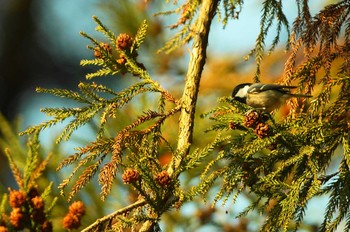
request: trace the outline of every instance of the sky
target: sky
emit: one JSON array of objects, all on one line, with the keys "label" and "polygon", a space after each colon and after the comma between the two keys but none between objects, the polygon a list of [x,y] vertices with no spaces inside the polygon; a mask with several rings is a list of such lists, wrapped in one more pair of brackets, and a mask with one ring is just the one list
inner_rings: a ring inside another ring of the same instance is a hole
[{"label": "sky", "polygon": [[[103,20],[105,12],[101,12],[99,5],[101,1],[93,0],[77,0],[73,1],[65,0],[56,1],[48,0],[43,0],[35,7],[44,9],[39,17],[42,23],[41,29],[46,32],[51,38],[50,42],[56,46],[57,50],[67,55],[83,56],[87,54],[86,44],[86,40],[79,35],[79,31],[84,31],[90,34],[94,33],[95,24],[91,18],[94,14]],[[222,24],[217,22],[217,16],[211,29],[209,50],[218,53],[229,53],[230,51],[243,54],[250,50],[254,46],[259,30],[259,20],[261,16],[261,9],[259,8],[261,0],[250,0],[245,3],[239,17],[239,20],[231,20],[224,30]],[[291,22],[295,15],[296,9],[296,5],[294,1],[283,1],[286,11],[287,16]],[[317,12],[322,5],[323,1],[315,0],[309,0],[311,13]],[[169,8],[174,8],[172,4],[167,4],[164,8],[170,5]],[[281,43],[286,42],[286,37],[281,39]],[[273,38],[274,33],[270,33],[270,39]],[[72,24],[72,16],[74,20]],[[53,30],[57,33],[52,33]]]}]

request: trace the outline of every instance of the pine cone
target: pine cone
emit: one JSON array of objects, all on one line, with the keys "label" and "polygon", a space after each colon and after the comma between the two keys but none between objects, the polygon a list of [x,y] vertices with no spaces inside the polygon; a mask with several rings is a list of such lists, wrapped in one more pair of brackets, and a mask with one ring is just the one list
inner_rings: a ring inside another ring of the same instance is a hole
[{"label": "pine cone", "polygon": [[84,214],[85,216],[85,207],[83,202],[81,201],[75,201],[77,202],[73,202],[69,207],[69,212],[79,217],[80,219]]},{"label": "pine cone", "polygon": [[121,54],[119,58],[118,60],[117,58],[117,63],[120,65],[124,66],[126,64],[127,60],[125,56]]},{"label": "pine cone", "polygon": [[168,173],[166,172],[168,171],[163,171],[161,172],[157,175],[156,180],[160,186],[166,186],[170,184],[171,183],[171,179]]},{"label": "pine cone", "polygon": [[131,36],[127,34],[121,34],[117,37],[116,44],[117,50],[125,50],[130,49],[133,43],[133,40]]},{"label": "pine cone", "polygon": [[13,227],[19,230],[24,229],[25,227],[25,215],[21,210],[20,208],[13,208],[13,209],[10,214],[10,222]]},{"label": "pine cone", "polygon": [[113,52],[112,51],[112,50],[111,46],[107,43],[101,43],[100,45],[103,49],[109,53]]},{"label": "pine cone", "polygon": [[268,136],[269,136],[269,131],[270,133],[269,126],[269,125],[265,123],[259,123],[256,127],[254,131],[256,135],[260,138],[264,138]]},{"label": "pine cone", "polygon": [[66,229],[76,229],[80,227],[81,223],[79,217],[76,217],[78,216],[71,214],[73,213],[69,213],[64,217],[63,222],[63,227]]},{"label": "pine cone", "polygon": [[102,58],[102,54],[100,48],[101,47],[95,47],[94,50],[94,56],[97,58]]},{"label": "pine cone", "polygon": [[259,112],[253,111],[252,111],[247,115],[245,116],[244,121],[244,125],[249,128],[253,128],[257,126],[258,125],[260,121],[260,117],[258,113]]},{"label": "pine cone", "polygon": [[63,218],[63,227],[66,229],[76,229],[80,227],[81,223],[81,219],[82,217],[85,213],[85,208],[84,203],[80,201],[75,201],[77,202],[73,202],[69,207],[69,211],[67,215]]},{"label": "pine cone", "polygon": [[27,199],[27,196],[25,192],[20,190],[10,190],[9,198],[9,202],[12,208],[18,208],[22,206],[26,203]]},{"label": "pine cone", "polygon": [[37,196],[31,199],[31,201],[32,207],[35,209],[44,209],[44,204],[45,204],[43,199],[41,198],[43,197]]},{"label": "pine cone", "polygon": [[139,180],[139,174],[137,170],[135,169],[128,169],[126,170],[125,170],[122,176],[123,181],[126,185],[127,184],[133,183]]},{"label": "pine cone", "polygon": [[100,46],[96,46],[94,49],[94,56],[97,58],[103,58],[103,55],[101,49],[108,53],[112,53],[112,49],[110,45],[106,43],[100,43]]}]

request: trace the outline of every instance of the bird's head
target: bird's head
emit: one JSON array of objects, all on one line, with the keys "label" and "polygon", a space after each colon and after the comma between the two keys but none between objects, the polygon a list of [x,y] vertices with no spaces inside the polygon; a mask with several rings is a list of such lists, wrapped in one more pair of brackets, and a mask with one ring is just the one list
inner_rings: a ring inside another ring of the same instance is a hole
[{"label": "bird's head", "polygon": [[233,89],[232,94],[232,98],[235,100],[246,104],[246,100],[248,92],[248,90],[252,84],[253,83],[243,83],[238,85]]}]

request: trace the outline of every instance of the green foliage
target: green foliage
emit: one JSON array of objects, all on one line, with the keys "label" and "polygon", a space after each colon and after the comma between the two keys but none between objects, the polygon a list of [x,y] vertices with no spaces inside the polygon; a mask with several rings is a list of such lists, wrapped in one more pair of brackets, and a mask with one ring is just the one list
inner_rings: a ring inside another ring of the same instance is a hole
[{"label": "green foliage", "polygon": [[[65,189],[74,177],[78,176],[69,193],[68,198],[69,202],[76,193],[88,184],[94,176],[98,174],[98,182],[101,186],[101,199],[105,200],[112,190],[112,186],[118,176],[129,168],[135,169],[143,177],[139,182],[131,183],[134,190],[148,202],[144,209],[140,208],[141,212],[146,211],[130,220],[127,215],[118,215],[122,228],[133,222],[139,223],[149,220],[159,220],[158,216],[147,216],[148,213],[158,215],[170,208],[176,197],[168,200],[169,196],[174,194],[173,190],[178,184],[176,180],[169,180],[165,182],[161,178],[166,178],[165,168],[160,164],[159,159],[163,152],[176,153],[174,149],[162,134],[162,126],[165,120],[177,113],[180,109],[178,101],[165,90],[155,81],[150,76],[143,65],[136,60],[138,51],[145,38],[147,27],[146,20],[142,23],[134,38],[126,34],[116,35],[105,27],[98,18],[93,17],[98,25],[96,30],[101,32],[113,43],[109,44],[101,43],[84,33],[80,33],[92,42],[94,46],[89,48],[94,51],[95,59],[82,61],[82,65],[95,65],[102,68],[87,75],[87,79],[99,76],[114,75],[118,73],[124,74],[129,73],[136,77],[134,83],[120,91],[115,91],[107,86],[95,83],[78,83],[79,92],[62,89],[49,89],[37,88],[38,93],[47,93],[74,101],[76,107],[46,108],[40,110],[53,119],[29,128],[20,134],[24,135],[36,133],[70,119],[71,120],[65,127],[57,139],[57,143],[69,139],[74,131],[98,117],[99,125],[96,140],[91,142],[86,146],[78,149],[76,153],[63,160],[58,166],[58,170],[70,165],[77,164],[72,172],[59,186],[63,195]],[[137,96],[145,93],[156,93],[159,103],[156,110],[149,110],[138,116],[131,124],[125,125],[123,129],[117,132],[115,137],[110,137],[105,134],[105,127],[110,120],[117,119],[119,111]],[[108,222],[106,228],[110,227]]]},{"label": "green foliage", "polygon": [[[180,6],[176,9],[171,11],[161,12],[155,15],[163,15],[180,14],[178,21],[174,24],[170,26],[171,30],[180,27],[180,31],[178,32],[169,40],[166,43],[158,52],[164,52],[168,53],[172,52],[177,48],[186,44],[190,42],[196,34],[197,28],[193,27],[198,19],[198,10],[201,4],[201,1],[195,1],[187,0]],[[219,15],[218,20],[222,22],[225,28],[227,23],[230,18],[234,19],[238,19],[243,4],[243,0],[224,0],[221,5],[222,9],[218,8],[216,12]]]},{"label": "green foliage", "polygon": [[282,28],[283,26],[287,32],[289,38],[289,24],[286,16],[283,11],[283,6],[281,0],[265,0],[263,3],[263,11],[260,23],[260,31],[256,41],[255,49],[252,49],[248,57],[251,55],[255,54],[255,58],[257,66],[256,73],[254,79],[257,82],[259,82],[260,72],[260,66],[264,56],[266,38],[272,25],[276,20],[276,35],[273,40],[270,48],[268,52],[272,52],[275,49],[279,42]]},{"label": "green foliage", "polygon": [[230,18],[231,19],[239,19],[239,15],[242,10],[242,8],[244,1],[242,0],[225,0],[221,2],[223,10],[224,16],[223,18],[222,15],[220,11],[218,9],[218,20],[222,22],[225,28]]},{"label": "green foliage", "polygon": [[[9,148],[5,149],[5,153],[8,159],[12,173],[18,186],[18,190],[9,189],[9,194],[3,193],[0,208],[0,215],[1,229],[8,229],[5,231],[18,231],[26,228],[31,231],[52,231],[52,223],[50,219],[52,209],[57,201],[57,197],[52,197],[52,181],[41,194],[37,184],[39,177],[42,177],[50,159],[52,154],[48,155],[45,160],[40,161],[39,150],[40,148],[38,136],[38,132],[35,132],[32,137],[28,139],[27,147],[28,147],[27,157],[23,172],[17,165]],[[6,124],[3,120],[1,124]]]},{"label": "green foliage", "polygon": [[[115,36],[113,32],[106,28],[98,18],[95,15],[93,18],[98,25],[96,31],[103,33],[110,42],[111,43],[100,43],[95,39],[83,32],[79,33],[84,37],[90,40],[94,46],[88,46],[88,48],[95,51],[95,59],[89,60],[81,60],[81,66],[90,65],[100,66],[101,68],[96,71],[97,72],[87,74],[85,78],[90,79],[97,77],[119,74],[119,72],[124,73],[129,72],[135,75],[139,75],[140,78],[149,79],[146,72],[142,72],[139,70],[144,68],[142,64],[136,62],[137,52],[144,40],[147,30],[147,22],[143,20],[143,22],[135,36],[131,44],[125,49],[121,49],[118,45],[118,41],[119,37]],[[119,59],[115,58],[119,55]]]},{"label": "green foliage", "polygon": [[16,164],[12,157],[11,150],[6,148],[5,153],[9,161],[10,166],[17,183],[20,188],[27,190],[34,186],[37,178],[41,176],[52,154],[49,154],[46,159],[39,163],[39,150],[40,146],[38,138],[38,132],[33,134],[33,138],[29,139],[27,144],[28,148],[27,158],[24,169],[23,174],[19,168]]},{"label": "green foliage", "polygon": [[[333,185],[329,186],[327,182],[329,178],[326,172],[335,150],[341,143],[349,139],[349,132],[348,125],[342,122],[334,123],[320,123],[318,119],[309,120],[305,122],[306,115],[301,115],[293,120],[286,120],[280,123],[271,124],[273,135],[262,139],[257,137],[252,129],[234,129],[241,132],[234,135],[224,148],[224,153],[212,162],[218,162],[222,159],[226,159],[225,165],[218,169],[208,172],[200,185],[195,188],[205,193],[209,190],[214,180],[221,176],[223,180],[222,186],[216,198],[223,198],[223,193],[227,194],[242,191],[243,188],[261,197],[267,201],[275,200],[280,203],[272,208],[261,231],[270,231],[274,228],[290,229],[292,219],[296,218],[296,226],[300,225],[307,202],[312,198],[328,191],[335,195],[337,199],[345,199],[348,193],[342,191]],[[233,113],[238,109],[235,107],[218,107],[214,112],[222,111],[219,117],[215,117],[217,124],[211,130],[227,130]],[[332,196],[326,216],[330,222],[335,211],[331,209],[341,205],[345,207],[345,202],[339,202]],[[332,227],[336,227],[344,216],[333,221]],[[329,227],[328,223],[324,222],[324,228]],[[338,172],[336,176],[345,174]],[[328,190],[324,191],[321,186]],[[348,212],[344,211],[343,216]]]},{"label": "green foliage", "polygon": [[[224,154],[213,162],[218,162],[223,159],[227,160],[224,166],[207,173],[204,181],[196,187],[202,192],[207,192],[214,183],[214,176],[220,175],[223,182],[217,198],[223,198],[223,193],[240,193],[243,189],[258,196],[258,200],[252,203],[240,216],[254,209],[266,214],[266,219],[260,231],[287,231],[293,229],[297,231],[302,224],[307,204],[314,197],[326,194],[331,194],[325,214],[325,219],[321,227],[321,231],[335,231],[342,220],[346,220],[346,228],[349,228],[349,209],[347,180],[349,173],[348,157],[349,129],[350,84],[347,54],[349,44],[338,45],[339,32],[344,28],[349,33],[347,21],[350,16],[348,1],[344,1],[328,6],[313,18],[309,17],[306,1],[301,1],[299,7],[299,16],[295,22],[292,40],[292,54],[286,64],[284,82],[289,83],[293,80],[299,80],[301,89],[309,93],[316,88],[316,80],[323,83],[322,90],[318,93],[314,92],[314,99],[309,105],[305,102],[292,102],[292,114],[278,123],[274,122],[268,124],[272,132],[268,137],[260,138],[257,129],[249,129],[246,123],[249,119],[247,114],[244,118],[239,118],[245,111],[238,105],[231,103],[230,99],[223,99],[228,106],[219,106],[203,116],[209,116],[216,123],[207,131],[226,131],[230,126],[235,132],[232,138],[223,149]],[[339,146],[343,147],[342,161],[338,172],[329,175],[329,164],[338,156],[334,153]],[[305,61],[297,66],[296,59],[301,44],[305,45],[307,54]],[[262,32],[259,37],[263,42],[272,18],[268,20],[263,12]],[[265,1],[264,12],[268,12],[271,3],[276,1]],[[337,60],[339,69],[332,68]],[[274,14],[279,11],[279,7],[274,7]],[[264,46],[260,41],[257,48]],[[319,76],[322,67],[325,72]],[[263,207],[258,203],[267,202]],[[277,202],[272,205],[268,202]]]},{"label": "green foliage", "polygon": [[[37,130],[42,130],[62,122],[70,118],[73,118],[63,131],[56,141],[58,143],[63,140],[68,140],[74,131],[83,125],[91,121],[95,116],[101,114],[99,119],[100,125],[97,137],[102,137],[105,125],[108,117],[116,118],[116,111],[124,106],[136,96],[146,92],[153,92],[160,93],[160,101],[166,101],[176,102],[172,96],[159,86],[159,84],[151,79],[149,75],[132,56],[136,55],[139,48],[145,37],[147,26],[145,21],[138,31],[132,45],[126,50],[120,51],[121,55],[126,58],[126,62],[123,67],[120,67],[113,54],[94,39],[84,33],[82,35],[91,40],[96,47],[91,49],[97,49],[104,54],[103,58],[82,61],[82,65],[92,64],[103,67],[94,73],[89,74],[85,77],[89,79],[96,76],[115,75],[121,70],[129,72],[142,80],[126,88],[122,91],[117,92],[103,85],[99,85],[95,83],[81,83],[78,85],[80,92],[77,92],[64,89],[49,89],[37,88],[37,92],[42,93],[48,93],[59,97],[71,99],[77,103],[83,103],[84,107],[64,108],[46,108],[41,111],[55,118],[45,122],[36,126],[27,129],[20,135],[33,133]],[[98,24],[97,30],[103,32],[111,41],[115,42],[116,38],[113,33],[108,30],[95,16],[94,19]],[[111,97],[107,99],[106,95]]]},{"label": "green foliage", "polygon": [[[23,178],[11,159],[11,154],[7,152],[13,172],[20,185],[25,187],[42,173],[43,167],[37,166],[37,134],[42,130],[71,119],[58,137],[57,142],[69,139],[74,131],[97,118],[99,122],[96,139],[63,160],[57,170],[75,164],[73,171],[59,186],[63,195],[67,186],[77,177],[68,195],[69,201],[96,176],[101,187],[100,196],[103,201],[110,195],[114,183],[122,181],[128,185],[130,195],[139,200],[100,219],[84,230],[121,230],[127,227],[143,231],[159,229],[158,222],[163,214],[173,208],[178,208],[200,196],[205,200],[215,190],[214,203],[234,204],[241,194],[252,197],[251,204],[237,216],[244,217],[254,210],[266,217],[259,231],[296,231],[303,227],[303,219],[308,202],[317,196],[330,195],[321,231],[334,231],[343,219],[346,223],[346,228],[350,228],[349,197],[349,133],[350,81],[349,68],[350,6],[347,0],[328,6],[314,17],[310,14],[307,1],[297,1],[298,15],[291,29],[283,11],[282,0],[265,0],[262,5],[260,31],[255,47],[250,54],[255,54],[257,66],[255,81],[259,81],[260,66],[265,55],[265,42],[271,25],[276,24],[276,35],[268,52],[273,51],[277,47],[283,27],[288,32],[291,51],[281,82],[287,84],[297,82],[300,87],[297,91],[313,95],[313,101],[291,99],[289,103],[291,111],[281,119],[253,111],[247,106],[227,97],[220,98],[218,106],[203,114],[201,119],[213,122],[204,129],[208,136],[213,136],[212,141],[202,147],[194,148],[191,142],[176,148],[165,132],[170,129],[163,125],[181,110],[182,115],[189,112],[184,103],[187,98],[196,99],[198,93],[191,93],[178,100],[153,79],[143,64],[139,62],[138,51],[146,38],[147,22],[142,23],[134,37],[127,34],[114,35],[96,16],[97,30],[105,35],[109,43],[100,42],[85,33],[80,33],[92,43],[88,48],[94,52],[95,59],[81,61],[81,65],[98,65],[98,70],[87,75],[87,79],[103,76],[119,77],[128,73],[133,83],[119,91],[94,82],[80,83],[78,92],[62,89],[48,89],[38,88],[37,91],[73,100],[77,107],[46,108],[41,111],[54,118],[27,129],[21,134],[34,134]],[[199,10],[206,1],[187,1],[175,10],[159,14],[180,14],[179,20],[171,28],[181,27],[180,31],[160,50],[170,52],[189,41],[196,35],[201,35],[196,26],[200,17]],[[131,123],[120,125],[122,129],[111,135],[104,132],[108,122],[118,119],[124,108],[135,98],[146,93],[158,100],[157,109],[146,109],[136,115],[129,115]],[[237,18],[244,2],[224,0],[216,11],[225,27],[229,18]],[[189,188],[181,186],[179,175],[194,170],[198,172],[199,183]],[[329,175],[330,165],[338,156],[342,160],[338,170]],[[160,162],[162,154],[171,154],[172,161],[165,165]],[[343,147],[342,154],[335,154],[338,147]],[[345,33],[344,40],[339,40],[341,33]],[[305,58],[299,60],[300,52]]]}]

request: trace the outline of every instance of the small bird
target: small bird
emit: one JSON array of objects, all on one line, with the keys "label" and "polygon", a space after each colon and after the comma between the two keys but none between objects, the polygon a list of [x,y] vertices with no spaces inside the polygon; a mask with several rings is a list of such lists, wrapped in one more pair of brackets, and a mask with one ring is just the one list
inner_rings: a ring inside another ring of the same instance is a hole
[{"label": "small bird", "polygon": [[243,83],[236,86],[233,90],[232,95],[233,99],[246,104],[254,108],[262,110],[267,113],[271,112],[282,104],[287,100],[293,97],[302,98],[308,98],[312,97],[311,95],[299,94],[294,94],[289,91],[298,87],[296,86],[290,86],[274,84],[250,83]]}]

